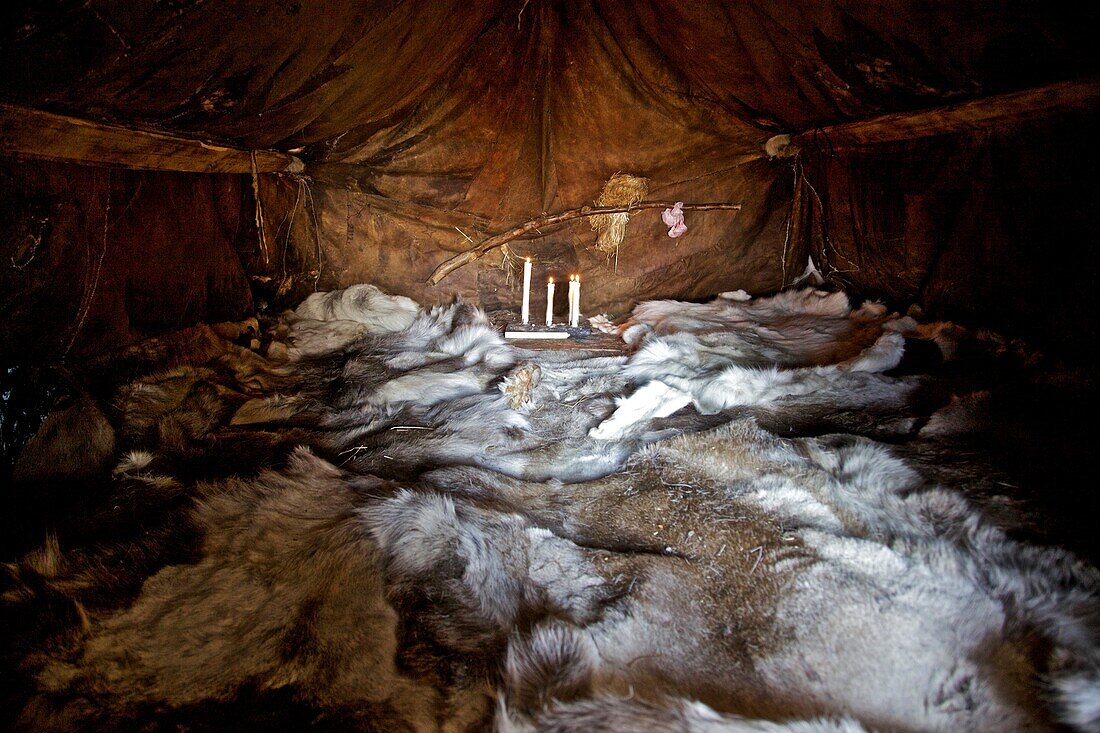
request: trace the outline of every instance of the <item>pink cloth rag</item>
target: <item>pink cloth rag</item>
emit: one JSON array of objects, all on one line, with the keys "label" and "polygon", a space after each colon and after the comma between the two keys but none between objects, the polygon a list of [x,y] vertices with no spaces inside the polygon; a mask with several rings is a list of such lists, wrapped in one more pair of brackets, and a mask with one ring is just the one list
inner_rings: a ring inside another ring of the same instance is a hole
[{"label": "pink cloth rag", "polygon": [[677,202],[673,208],[665,209],[662,215],[662,219],[666,225],[670,227],[668,234],[669,237],[674,238],[679,237],[687,231],[687,228],[682,210],[683,202]]}]

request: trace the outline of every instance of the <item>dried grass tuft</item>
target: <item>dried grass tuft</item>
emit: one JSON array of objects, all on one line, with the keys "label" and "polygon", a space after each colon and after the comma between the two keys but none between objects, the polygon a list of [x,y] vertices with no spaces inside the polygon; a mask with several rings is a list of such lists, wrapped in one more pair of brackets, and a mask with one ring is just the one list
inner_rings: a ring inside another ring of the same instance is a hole
[{"label": "dried grass tuft", "polygon": [[[644,200],[648,192],[648,179],[622,173],[616,173],[609,179],[595,203],[599,206],[617,206],[634,204]],[[624,213],[602,214],[590,217],[591,228],[598,233],[595,248],[611,256],[617,254],[618,249],[625,237],[629,214]]]}]

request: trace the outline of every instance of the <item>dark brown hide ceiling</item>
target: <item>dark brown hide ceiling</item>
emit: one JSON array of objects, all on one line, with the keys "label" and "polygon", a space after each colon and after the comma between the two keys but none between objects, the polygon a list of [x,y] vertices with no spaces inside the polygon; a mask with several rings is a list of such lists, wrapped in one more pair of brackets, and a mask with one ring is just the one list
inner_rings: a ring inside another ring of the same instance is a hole
[{"label": "dark brown hide ceiling", "polygon": [[[635,214],[616,262],[590,249],[596,236],[583,220],[511,248],[540,262],[540,275],[585,274],[587,312],[623,313],[639,299],[669,296],[694,299],[725,289],[774,290],[800,273],[810,252],[823,273],[856,291],[1040,332],[1047,325],[1021,291],[1079,288],[1095,271],[1095,221],[1096,185],[1088,171],[1097,155],[1075,137],[1096,124],[1096,110],[1017,127],[837,153],[824,138],[796,160],[768,160],[761,151],[768,137],[901,110],[925,108],[1094,74],[1092,36],[1098,11],[1067,3],[1001,2],[568,2],[537,0],[509,2],[92,2],[44,3],[10,12],[4,27],[0,58],[9,72],[2,100],[64,113],[199,135],[255,148],[298,149],[307,177],[262,176],[266,258],[254,231],[237,237],[238,251],[266,300],[291,299],[313,290],[367,280],[426,301],[442,301],[457,293],[491,307],[514,304],[518,287],[494,254],[431,287],[423,282],[438,264],[477,238],[540,214],[591,203],[609,176],[618,171],[649,177],[651,199],[744,202],[744,211],[688,213],[688,234],[669,240],[656,210]],[[177,196],[133,204],[151,207],[189,206]],[[205,211],[191,206],[173,215],[196,224]],[[115,244],[138,258],[140,236]],[[211,252],[234,243],[231,235],[214,235]],[[78,231],[71,236],[72,258],[84,256]],[[1068,329],[1077,325],[1070,307],[1058,320]],[[102,185],[70,194],[94,197]],[[252,221],[250,201],[239,219]]]}]

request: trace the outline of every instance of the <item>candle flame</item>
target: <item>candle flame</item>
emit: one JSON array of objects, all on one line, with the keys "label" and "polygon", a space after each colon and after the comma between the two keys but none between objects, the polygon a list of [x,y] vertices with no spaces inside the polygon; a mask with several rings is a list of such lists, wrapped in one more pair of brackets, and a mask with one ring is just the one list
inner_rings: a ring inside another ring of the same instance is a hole
[{"label": "candle flame", "polygon": [[553,277],[549,277],[548,279],[548,283],[552,285],[554,281]]},{"label": "candle flame", "polygon": [[528,256],[524,259],[526,259],[526,262],[530,263],[532,260],[530,256]]}]

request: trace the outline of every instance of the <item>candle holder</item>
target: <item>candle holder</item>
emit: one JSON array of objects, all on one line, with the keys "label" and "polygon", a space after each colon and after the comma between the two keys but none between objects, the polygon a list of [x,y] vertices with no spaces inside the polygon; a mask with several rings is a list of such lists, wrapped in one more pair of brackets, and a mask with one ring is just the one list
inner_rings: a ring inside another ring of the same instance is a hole
[{"label": "candle holder", "polygon": [[591,328],[585,327],[572,327],[565,323],[550,326],[531,324],[514,323],[508,325],[504,333],[504,338],[517,340],[528,339],[534,340],[575,339],[582,339],[590,337],[593,332]]}]

